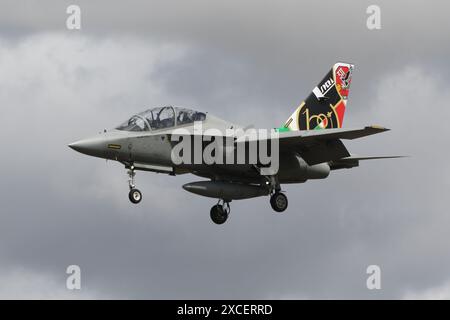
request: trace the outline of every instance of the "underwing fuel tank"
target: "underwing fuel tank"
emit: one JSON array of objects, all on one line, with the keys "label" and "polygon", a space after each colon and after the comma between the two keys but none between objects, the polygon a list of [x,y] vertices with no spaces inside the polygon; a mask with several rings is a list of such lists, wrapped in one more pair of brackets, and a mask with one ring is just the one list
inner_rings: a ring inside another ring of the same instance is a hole
[{"label": "underwing fuel tank", "polygon": [[267,187],[261,186],[227,182],[219,181],[197,181],[199,182],[194,182],[183,185],[183,189],[192,193],[203,196],[208,197],[227,200],[227,201],[245,199],[268,195],[269,191]]}]

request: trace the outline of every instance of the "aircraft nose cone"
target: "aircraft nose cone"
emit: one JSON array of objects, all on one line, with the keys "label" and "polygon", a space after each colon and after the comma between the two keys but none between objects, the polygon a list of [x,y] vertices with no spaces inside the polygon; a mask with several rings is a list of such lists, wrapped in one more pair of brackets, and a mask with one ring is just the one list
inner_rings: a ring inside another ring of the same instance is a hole
[{"label": "aircraft nose cone", "polygon": [[69,144],[68,146],[72,149],[81,153],[94,156],[100,156],[101,152],[102,154],[104,150],[104,145],[100,140],[91,138],[89,139],[85,139],[74,142]]},{"label": "aircraft nose cone", "polygon": [[83,146],[82,148],[83,144],[82,141],[78,141],[71,143],[67,146],[76,151],[82,152],[79,150],[82,150]]}]

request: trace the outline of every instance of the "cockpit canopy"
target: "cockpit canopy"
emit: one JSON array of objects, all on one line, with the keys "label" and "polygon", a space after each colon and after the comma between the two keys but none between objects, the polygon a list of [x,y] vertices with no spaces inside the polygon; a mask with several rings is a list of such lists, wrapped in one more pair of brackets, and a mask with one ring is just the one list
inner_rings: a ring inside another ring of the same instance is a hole
[{"label": "cockpit canopy", "polygon": [[159,107],[150,109],[136,115],[135,115],[115,129],[126,131],[144,131],[164,129],[182,125],[191,124],[195,121],[204,121],[206,117],[206,114],[201,112],[179,107],[166,106],[164,107]]}]

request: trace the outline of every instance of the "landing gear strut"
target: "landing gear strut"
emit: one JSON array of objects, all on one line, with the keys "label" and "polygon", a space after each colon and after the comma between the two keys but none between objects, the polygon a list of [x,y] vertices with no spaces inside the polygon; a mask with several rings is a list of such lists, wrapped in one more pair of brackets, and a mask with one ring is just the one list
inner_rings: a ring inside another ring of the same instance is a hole
[{"label": "landing gear strut", "polygon": [[219,200],[219,202],[211,208],[210,212],[210,216],[213,222],[218,225],[222,224],[226,222],[229,216],[230,211],[230,207],[229,202],[227,202],[223,200]]},{"label": "landing gear strut", "polygon": [[276,176],[269,176],[268,179],[271,191],[271,194],[270,203],[274,211],[278,212],[282,212],[286,210],[288,206],[288,201],[287,196],[283,193],[281,191],[281,187],[279,182]]},{"label": "landing gear strut", "polygon": [[129,197],[129,199],[132,203],[137,204],[142,201],[142,194],[139,190],[135,188],[134,179],[135,175],[136,175],[134,167],[132,165],[128,171],[129,179],[129,188],[130,190],[128,195]]}]

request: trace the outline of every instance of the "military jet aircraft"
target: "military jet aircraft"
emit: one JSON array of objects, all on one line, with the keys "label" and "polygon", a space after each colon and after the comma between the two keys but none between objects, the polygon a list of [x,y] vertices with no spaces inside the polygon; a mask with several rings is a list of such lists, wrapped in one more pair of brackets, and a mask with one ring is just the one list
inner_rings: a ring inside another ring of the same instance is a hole
[{"label": "military jet aircraft", "polygon": [[[393,158],[398,156],[357,156],[349,153],[341,140],[356,139],[389,130],[379,126],[369,126],[353,129],[342,127],[354,65],[346,63],[338,62],[329,71],[323,79],[297,108],[282,126],[270,130],[277,133],[276,137],[252,138],[256,141],[277,141],[279,162],[277,170],[268,170],[259,160],[251,162],[246,159],[237,163],[207,163],[204,158],[199,162],[174,163],[173,152],[176,145],[173,136],[179,133],[179,129],[183,129],[183,140],[187,139],[204,138],[206,130],[215,129],[224,132],[230,129],[242,129],[238,133],[209,136],[207,140],[231,139],[231,151],[235,150],[242,146],[248,151],[251,140],[245,132],[246,127],[223,120],[208,113],[179,107],[168,106],[153,108],[134,115],[113,130],[105,131],[93,137],[69,144],[70,148],[87,155],[118,161],[128,169],[129,181],[129,199],[134,205],[142,201],[142,193],[135,187],[135,175],[137,170],[177,175],[189,173],[209,179],[185,184],[184,189],[195,194],[218,199],[217,203],[210,209],[210,217],[215,224],[223,224],[230,214],[230,201],[270,195],[271,207],[277,212],[286,211],[289,202],[281,188],[281,184],[303,183],[311,179],[324,179],[334,170],[357,167],[361,160]],[[200,152],[208,148],[208,141],[201,139]],[[195,130],[196,124],[201,124],[202,131]],[[230,145],[223,149],[226,155],[230,150]]]}]

